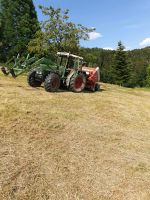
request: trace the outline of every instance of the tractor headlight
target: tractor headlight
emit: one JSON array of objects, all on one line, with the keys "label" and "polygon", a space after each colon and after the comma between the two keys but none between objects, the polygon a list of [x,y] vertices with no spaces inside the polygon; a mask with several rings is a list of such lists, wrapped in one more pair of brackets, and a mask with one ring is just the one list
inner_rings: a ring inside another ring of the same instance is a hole
[{"label": "tractor headlight", "polygon": [[37,74],[42,75],[42,72],[41,71],[37,71]]}]

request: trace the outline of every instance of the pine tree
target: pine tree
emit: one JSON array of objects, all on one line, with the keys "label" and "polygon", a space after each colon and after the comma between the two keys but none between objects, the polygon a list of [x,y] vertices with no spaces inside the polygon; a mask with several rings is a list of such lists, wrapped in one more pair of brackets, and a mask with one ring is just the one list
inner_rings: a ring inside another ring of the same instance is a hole
[{"label": "pine tree", "polygon": [[36,32],[39,28],[39,24],[37,18],[37,16],[34,5],[32,1],[33,0],[0,0],[0,6],[1,4],[0,13],[0,29],[1,33],[0,40],[1,38],[0,45],[0,50],[1,58],[3,59],[7,59],[11,57],[15,54],[20,53],[20,54],[26,51],[27,49],[27,45],[29,42],[34,36]]},{"label": "pine tree", "polygon": [[126,87],[130,86],[131,72],[131,67],[128,60],[127,55],[125,50],[124,52],[125,47],[123,45],[121,41],[119,41],[118,44],[118,46],[115,54],[113,63],[112,70],[113,83],[114,83],[121,86],[128,86]]}]

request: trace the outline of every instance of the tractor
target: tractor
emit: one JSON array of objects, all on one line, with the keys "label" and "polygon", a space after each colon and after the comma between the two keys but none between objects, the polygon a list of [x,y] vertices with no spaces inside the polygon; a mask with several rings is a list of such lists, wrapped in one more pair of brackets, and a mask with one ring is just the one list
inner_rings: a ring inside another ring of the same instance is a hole
[{"label": "tractor", "polygon": [[93,91],[99,90],[99,84],[97,83],[99,80],[99,68],[90,68],[83,62],[83,58],[69,53],[63,52],[58,52],[57,55],[57,62],[55,63],[49,63],[44,59],[38,63],[38,61],[34,64],[36,67],[29,71],[27,78],[28,84],[32,87],[38,87],[43,83],[44,83],[44,87],[47,92],[54,92],[58,91],[59,88],[64,87],[74,92],[80,92],[86,89]]}]

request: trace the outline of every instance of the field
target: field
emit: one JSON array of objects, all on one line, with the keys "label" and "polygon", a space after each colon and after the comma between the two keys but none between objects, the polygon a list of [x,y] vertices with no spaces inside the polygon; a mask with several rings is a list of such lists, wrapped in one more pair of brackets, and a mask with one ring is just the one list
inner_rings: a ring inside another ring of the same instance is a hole
[{"label": "field", "polygon": [[32,88],[27,85],[25,76],[15,80],[1,75],[0,78],[0,199],[5,200],[150,200],[150,90],[138,89],[129,89],[107,84],[102,84],[102,91],[94,93],[86,92],[78,94],[67,91],[60,91],[57,93],[46,93],[42,87],[38,88]]}]

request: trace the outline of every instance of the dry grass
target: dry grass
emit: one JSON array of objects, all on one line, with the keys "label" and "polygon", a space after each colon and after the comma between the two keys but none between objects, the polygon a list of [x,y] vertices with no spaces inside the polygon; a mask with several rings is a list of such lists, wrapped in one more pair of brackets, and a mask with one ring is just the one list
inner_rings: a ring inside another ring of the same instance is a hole
[{"label": "dry grass", "polygon": [[57,93],[46,93],[42,87],[36,89],[28,87],[24,77],[15,80],[0,76],[0,199],[5,200],[106,200],[150,200],[150,95],[150,91],[134,89],[127,89],[115,86],[104,84],[102,85],[103,91],[94,93],[83,93],[77,94],[65,91],[61,91]]}]

